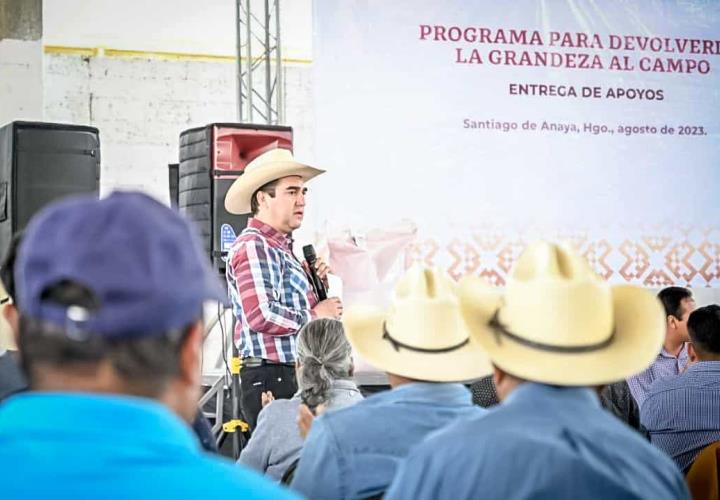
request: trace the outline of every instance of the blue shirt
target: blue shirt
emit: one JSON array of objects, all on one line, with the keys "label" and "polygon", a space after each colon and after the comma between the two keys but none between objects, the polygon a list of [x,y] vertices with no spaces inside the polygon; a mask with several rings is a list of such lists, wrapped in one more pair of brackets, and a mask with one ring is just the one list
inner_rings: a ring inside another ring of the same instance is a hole
[{"label": "blue shirt", "polygon": [[659,380],[651,386],[651,390],[641,408],[641,422],[650,434],[651,442],[672,457],[681,469],[689,467],[703,448],[712,442],[720,440],[720,361],[701,361],[689,367],[685,373],[677,377]]},{"label": "blue shirt", "polygon": [[457,500],[475,498],[500,499],[637,499],[644,498],[656,500],[689,498],[683,476],[671,460],[611,414],[602,410],[597,395],[588,388],[563,388],[525,382],[515,389],[505,401],[483,417],[463,421],[435,434],[413,450],[398,472],[385,499],[448,499]]},{"label": "blue shirt", "polygon": [[0,405],[0,495],[3,499],[90,498],[118,499],[173,498],[295,498],[292,494],[254,472],[238,467],[232,463],[203,453],[188,426],[162,405],[148,399],[105,395],[72,393],[36,393],[16,395]]},{"label": "blue shirt", "polygon": [[462,384],[436,383],[410,383],[370,397],[350,407],[328,412],[315,420],[301,453],[299,464],[291,487],[312,499],[342,499],[372,496],[385,491],[390,483],[399,464],[412,446],[418,443],[427,435],[461,418],[484,414],[485,410],[472,405],[471,394]]}]

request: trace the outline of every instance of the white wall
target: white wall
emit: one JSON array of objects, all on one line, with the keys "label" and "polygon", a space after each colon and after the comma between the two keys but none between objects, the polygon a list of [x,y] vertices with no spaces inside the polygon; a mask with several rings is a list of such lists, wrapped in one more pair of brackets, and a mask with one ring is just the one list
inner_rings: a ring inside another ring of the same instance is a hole
[{"label": "white wall", "polygon": [[30,120],[41,121],[43,117],[43,82],[42,78],[43,62],[42,42],[7,39],[2,39],[0,43],[0,126],[15,120]]}]

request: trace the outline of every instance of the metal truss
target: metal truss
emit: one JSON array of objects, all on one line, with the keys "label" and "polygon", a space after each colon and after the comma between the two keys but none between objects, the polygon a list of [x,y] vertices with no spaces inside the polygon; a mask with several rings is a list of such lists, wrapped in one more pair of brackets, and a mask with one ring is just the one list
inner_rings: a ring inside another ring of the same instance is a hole
[{"label": "metal truss", "polygon": [[241,123],[261,123],[275,125],[284,123],[284,101],[281,44],[280,11],[280,0],[236,0],[237,66],[238,117]]}]

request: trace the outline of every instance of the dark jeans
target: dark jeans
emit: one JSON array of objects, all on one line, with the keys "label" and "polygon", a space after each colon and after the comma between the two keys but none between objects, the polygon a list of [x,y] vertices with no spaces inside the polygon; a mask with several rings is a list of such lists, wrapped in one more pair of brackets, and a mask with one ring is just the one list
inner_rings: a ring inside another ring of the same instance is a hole
[{"label": "dark jeans", "polygon": [[258,414],[261,409],[261,392],[270,391],[276,399],[290,399],[297,391],[297,385],[294,366],[288,365],[266,364],[266,365],[250,367],[243,366],[240,371],[241,389],[241,409],[246,422],[250,425],[251,430],[255,428]]}]

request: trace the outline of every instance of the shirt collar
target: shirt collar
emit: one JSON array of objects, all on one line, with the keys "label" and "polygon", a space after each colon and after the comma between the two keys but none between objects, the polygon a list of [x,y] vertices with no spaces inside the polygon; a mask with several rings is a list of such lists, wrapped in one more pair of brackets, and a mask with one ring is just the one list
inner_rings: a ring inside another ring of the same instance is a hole
[{"label": "shirt collar", "polygon": [[716,373],[720,374],[720,361],[699,361],[689,367],[688,367],[686,372],[707,373]]},{"label": "shirt collar", "polygon": [[684,343],[683,346],[679,352],[677,356],[675,356],[667,352],[664,347],[662,349],[659,355],[659,357],[672,359],[682,359],[687,358],[688,355],[687,350],[687,343]]},{"label": "shirt collar", "polygon": [[392,402],[407,402],[428,403],[451,406],[472,406],[472,396],[470,392],[466,387],[459,383],[441,383],[419,382],[413,382],[398,386],[388,391],[385,391],[370,397],[377,401]]},{"label": "shirt collar", "polygon": [[332,383],[332,389],[337,389],[359,391],[358,387],[353,380],[349,379],[335,379]]},{"label": "shirt collar", "polygon": [[578,402],[584,404],[589,404],[600,408],[600,402],[599,397],[590,387],[576,387],[556,386],[532,382],[525,382],[514,389],[503,402],[503,404],[510,404],[514,402],[528,399],[542,401],[543,406],[554,401]]},{"label": "shirt collar", "polygon": [[61,392],[26,392],[7,399],[0,408],[0,428],[7,432],[22,434],[31,434],[46,433],[51,441],[66,432],[82,432],[89,440],[97,436],[106,439],[109,428],[115,439],[126,442],[146,442],[188,452],[199,452],[198,443],[187,424],[162,404],[146,398],[101,394]]},{"label": "shirt collar", "polygon": [[253,217],[249,219],[247,227],[255,229],[265,236],[270,241],[275,245],[292,251],[292,244],[293,240],[291,236],[281,232],[269,225]]}]

